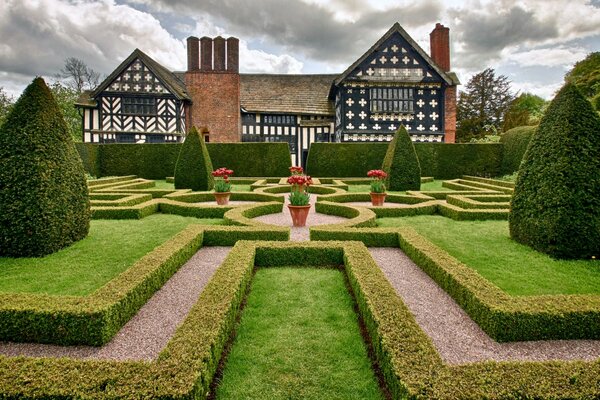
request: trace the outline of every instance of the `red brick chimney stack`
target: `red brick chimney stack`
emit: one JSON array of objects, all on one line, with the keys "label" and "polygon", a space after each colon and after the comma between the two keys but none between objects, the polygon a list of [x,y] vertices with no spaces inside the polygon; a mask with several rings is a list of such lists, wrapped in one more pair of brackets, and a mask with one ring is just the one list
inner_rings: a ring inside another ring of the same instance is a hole
[{"label": "red brick chimney stack", "polygon": [[[437,23],[434,29],[430,34],[431,59],[444,71],[450,72],[450,53],[449,28],[445,27],[441,24]],[[444,130],[445,134],[444,143],[455,143],[456,127],[457,85],[450,85],[445,88],[444,97],[445,95],[444,120]]]},{"label": "red brick chimney stack", "polygon": [[199,70],[200,57],[199,50],[199,39],[196,37],[189,37],[187,40],[187,51],[188,71],[195,71]]},{"label": "red brick chimney stack", "polygon": [[185,81],[187,90],[192,102],[186,111],[186,121],[189,128],[194,127],[208,130],[208,139],[212,142],[239,142],[241,138],[240,96],[239,53],[239,41],[235,38],[225,39],[219,36],[215,38],[205,37],[199,39],[192,37],[188,38],[188,70],[185,74]]},{"label": "red brick chimney stack", "polygon": [[430,34],[431,59],[443,70],[446,72],[450,71],[450,56],[449,33],[449,28],[445,27],[441,24],[437,23],[434,29]]}]

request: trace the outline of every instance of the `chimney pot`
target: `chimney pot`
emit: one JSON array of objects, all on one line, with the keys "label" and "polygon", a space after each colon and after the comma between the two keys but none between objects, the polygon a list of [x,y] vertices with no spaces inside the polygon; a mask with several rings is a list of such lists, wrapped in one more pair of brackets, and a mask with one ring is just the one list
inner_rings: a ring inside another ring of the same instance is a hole
[{"label": "chimney pot", "polygon": [[187,51],[188,71],[195,71],[199,70],[200,57],[199,52],[199,38],[191,36],[187,38]]},{"label": "chimney pot", "polygon": [[226,42],[224,38],[219,36],[214,39],[214,71],[225,71],[225,44]]},{"label": "chimney pot", "polygon": [[450,57],[449,34],[449,28],[445,27],[440,23],[437,23],[434,29],[430,34],[431,57],[433,60],[440,68],[446,72],[450,71]]},{"label": "chimney pot", "polygon": [[200,40],[200,53],[201,51],[200,67],[201,71],[212,71],[213,67],[213,40],[208,37],[202,37]]},{"label": "chimney pot", "polygon": [[227,71],[231,72],[238,73],[239,69],[239,40],[234,37],[229,37],[227,40]]}]

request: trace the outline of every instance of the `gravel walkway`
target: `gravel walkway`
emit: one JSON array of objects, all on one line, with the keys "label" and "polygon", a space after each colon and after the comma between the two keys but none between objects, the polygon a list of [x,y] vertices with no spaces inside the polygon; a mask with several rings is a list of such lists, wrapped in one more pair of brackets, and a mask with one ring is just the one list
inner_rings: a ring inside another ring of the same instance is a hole
[{"label": "gravel walkway", "polygon": [[102,347],[80,346],[63,346],[43,344],[0,342],[0,354],[8,356],[55,357],[67,357],[79,359],[134,360],[151,360],[157,357],[197,300],[204,287],[229,252],[231,248],[227,247],[203,247],[183,266],[171,278],[139,311],[115,336],[111,341]]},{"label": "gravel walkway", "polygon": [[[380,207],[399,208],[406,208],[412,206],[411,204],[397,203],[387,201]],[[371,207],[373,207],[371,202],[345,202],[340,204],[356,206]]]},{"label": "gravel walkway", "polygon": [[305,227],[292,227],[292,221],[288,206],[289,202],[287,199],[287,194],[285,194],[286,200],[283,208],[283,212],[279,213],[264,215],[254,219],[258,221],[269,224],[283,226],[288,226],[291,228],[290,237],[290,241],[306,241],[310,240],[309,228],[312,226],[327,224],[333,224],[343,222],[347,220],[346,218],[318,213],[315,212],[316,195],[312,194],[310,198],[310,202],[312,206],[310,210],[306,225]]},{"label": "gravel walkway", "polygon": [[[227,205],[235,206],[240,205],[245,205],[258,203],[255,201],[236,201],[230,200]],[[217,206],[217,203],[214,201],[209,201],[207,202],[200,202],[190,203],[193,204],[200,205],[213,206]]]},{"label": "gravel walkway", "polygon": [[498,343],[489,337],[462,309],[455,301],[399,249],[393,248],[369,248],[370,252],[393,286],[415,317],[420,326],[431,338],[437,350],[445,361],[450,364],[462,364],[490,360],[502,361],[511,360],[535,361],[558,360],[594,360],[600,358],[600,340],[562,340]]}]

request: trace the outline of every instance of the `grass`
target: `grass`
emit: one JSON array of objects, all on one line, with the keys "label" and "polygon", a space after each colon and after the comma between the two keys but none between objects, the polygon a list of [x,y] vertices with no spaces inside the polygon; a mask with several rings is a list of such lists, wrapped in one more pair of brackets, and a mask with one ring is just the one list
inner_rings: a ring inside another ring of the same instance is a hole
[{"label": "grass", "polygon": [[191,223],[214,224],[222,224],[222,219],[200,219],[170,215],[155,214],[140,220],[92,220],[89,235],[84,239],[60,251],[42,258],[0,258],[0,292],[43,293],[55,295],[87,295],[99,288],[132,265],[137,260],[173,236]]},{"label": "grass", "polygon": [[216,392],[216,399],[383,399],[375,377],[358,327],[357,316],[353,309],[353,301],[346,288],[342,271],[330,269],[282,267],[258,269],[237,331],[237,335],[225,365],[223,376]]},{"label": "grass", "polygon": [[[450,191],[453,189],[449,189],[442,186],[442,180],[435,180],[432,182],[422,183],[420,191]],[[348,185],[348,192],[370,192],[370,185]],[[387,193],[406,193],[404,192],[400,192],[390,191]]]},{"label": "grass", "polygon": [[383,227],[404,226],[411,226],[434,243],[456,258],[477,271],[484,277],[511,295],[600,294],[600,260],[556,260],[510,239],[507,221],[456,221],[440,216],[418,216],[407,218],[383,218],[378,220],[378,225]]},{"label": "grass", "polygon": [[[166,180],[155,180],[155,188],[160,189],[166,189],[175,190],[174,185],[175,184],[166,182]],[[251,185],[241,185],[233,184],[231,190],[234,191],[243,191],[247,192],[251,191]]]}]

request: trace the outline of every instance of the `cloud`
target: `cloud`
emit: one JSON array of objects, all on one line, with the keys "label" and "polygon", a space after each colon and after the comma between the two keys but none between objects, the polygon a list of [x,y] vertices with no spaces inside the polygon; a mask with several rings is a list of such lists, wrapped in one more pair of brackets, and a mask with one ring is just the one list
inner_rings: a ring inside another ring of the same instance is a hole
[{"label": "cloud", "polygon": [[571,67],[577,62],[585,58],[588,53],[586,49],[580,47],[570,48],[561,46],[558,47],[535,49],[525,51],[510,53],[504,58],[509,62],[513,62],[523,67],[539,66],[550,67],[563,67],[568,70]]},{"label": "cloud", "polygon": [[562,86],[563,82],[548,83],[534,82],[511,82],[511,86],[514,91],[520,93],[531,93],[539,96],[547,100],[551,100]]}]

